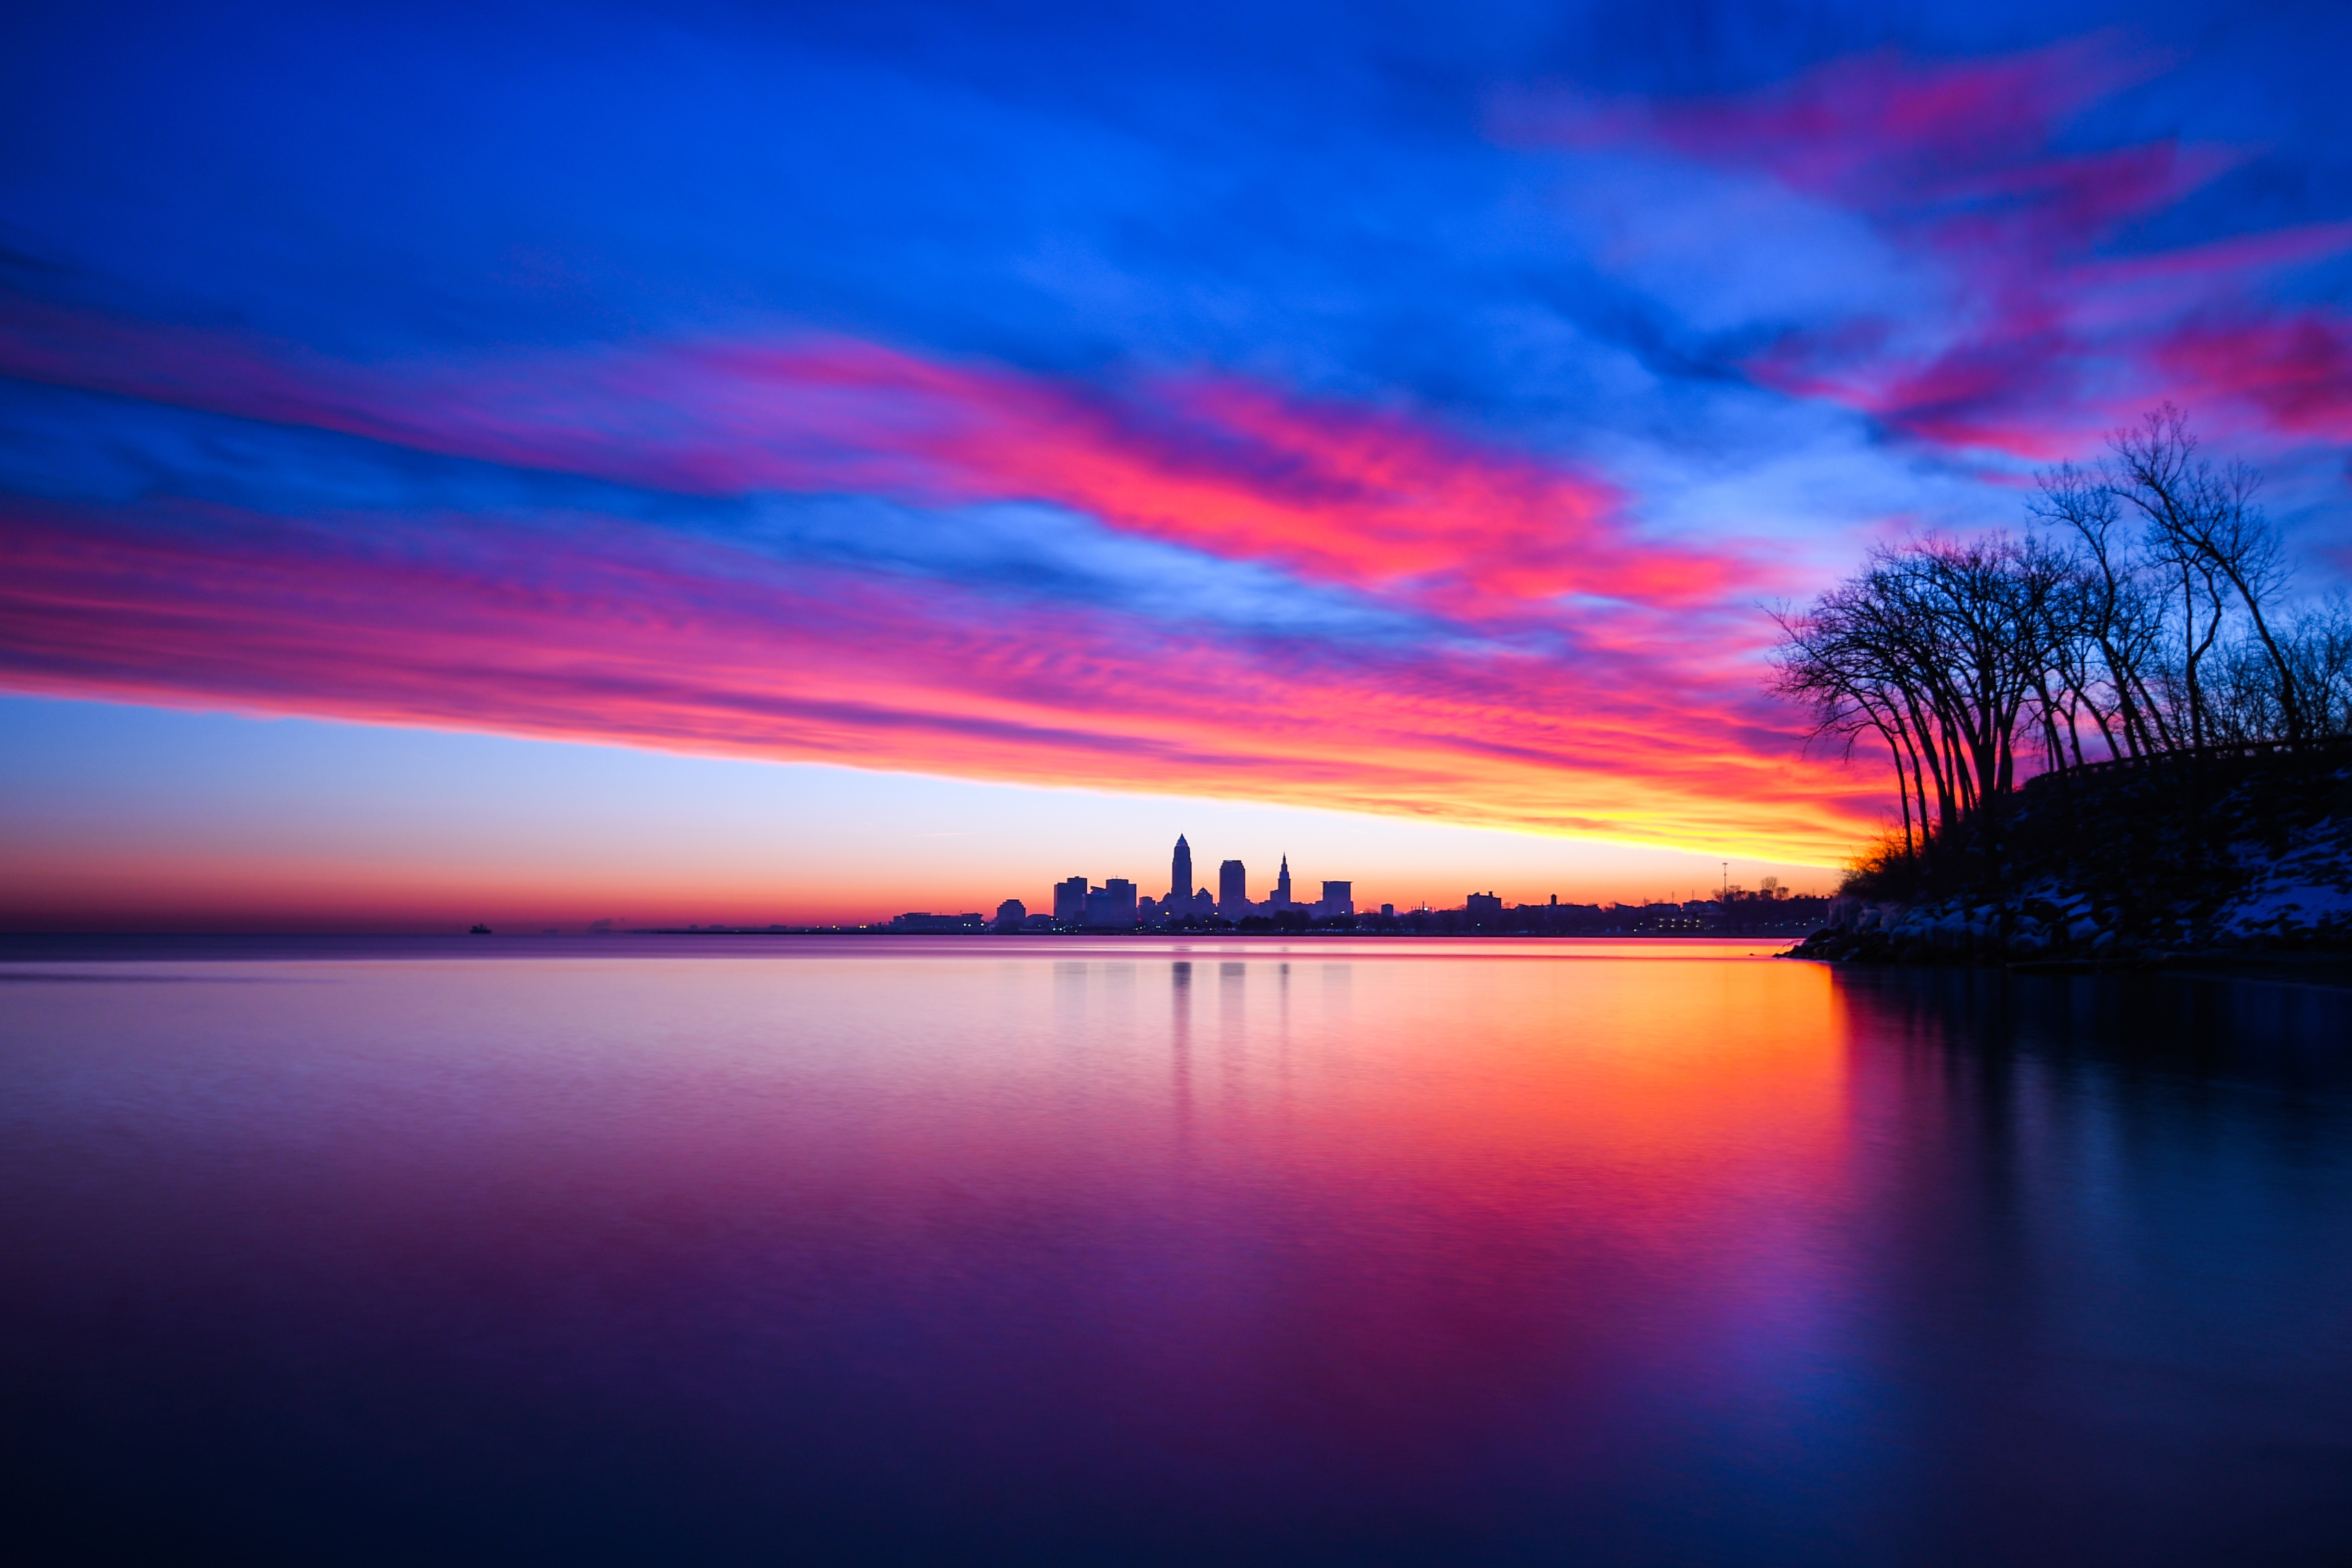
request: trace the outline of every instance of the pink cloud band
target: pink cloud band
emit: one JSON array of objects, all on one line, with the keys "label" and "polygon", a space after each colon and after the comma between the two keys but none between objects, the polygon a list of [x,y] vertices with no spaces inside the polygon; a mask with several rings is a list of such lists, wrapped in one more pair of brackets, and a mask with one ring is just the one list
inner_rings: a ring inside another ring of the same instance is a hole
[{"label": "pink cloud band", "polygon": [[2086,110],[2160,72],[2164,63],[2103,33],[2002,58],[1922,63],[1890,50],[1843,58],[1758,92],[1723,99],[1612,104],[1570,97],[1515,99],[1501,109],[1497,128],[1510,141],[1589,150],[1638,147],[1763,181],[1864,220],[1896,258],[1903,302],[1790,328],[1748,363],[1758,381],[1793,395],[1843,404],[1926,442],[2043,460],[2078,453],[2108,427],[2166,397],[2195,409],[2213,427],[2284,443],[2336,439],[2352,420],[2352,375],[2337,350],[2352,322],[2332,307],[2281,304],[2280,274],[2352,254],[2352,225],[2324,222],[2168,244],[2146,237],[2151,226],[2252,158],[2252,150],[2162,138],[2087,148],[2071,141]]},{"label": "pink cloud band", "polygon": [[1008,616],[1002,600],[774,561],[619,521],[580,519],[561,535],[473,517],[455,537],[440,520],[339,519],[296,522],[176,504],[129,513],[14,503],[0,522],[14,567],[0,590],[0,671],[19,689],[310,714],[1020,781],[1220,795],[1821,859],[1849,839],[1868,792],[1756,728],[1753,700],[1735,682],[1706,695],[1638,658],[1568,661],[1525,654],[1339,648],[1308,641],[1213,638],[1063,605],[1040,620]]}]

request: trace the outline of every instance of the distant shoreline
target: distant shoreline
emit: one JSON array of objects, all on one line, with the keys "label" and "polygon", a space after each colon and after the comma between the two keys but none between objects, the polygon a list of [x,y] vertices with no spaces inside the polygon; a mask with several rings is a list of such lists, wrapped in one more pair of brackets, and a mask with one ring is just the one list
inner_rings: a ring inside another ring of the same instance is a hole
[{"label": "distant shoreline", "polygon": [[1817,927],[1696,931],[1596,931],[1571,932],[1479,931],[1423,931],[1373,929],[1229,930],[1076,929],[1055,931],[931,931],[820,927],[763,928],[633,928],[624,932],[564,934],[685,936],[829,936],[915,940],[976,940],[1019,938],[1041,940],[1130,939],[1161,941],[1181,939],[1274,941],[1319,940],[1530,941],[1800,941]]},{"label": "distant shoreline", "polygon": [[[909,932],[817,928],[785,930],[635,928],[604,932],[528,931],[477,935],[448,930],[424,931],[100,931],[0,932],[0,963],[221,957],[355,956],[414,953],[453,958],[668,951],[689,945],[710,951],[755,951],[761,939],[777,942],[843,938],[839,946],[888,950],[891,938],[907,946],[948,944],[970,952],[1171,947],[1433,945],[1460,948],[1539,944],[1567,948],[1597,943],[1711,946],[1731,942],[1776,950],[1790,945],[1788,932],[1688,933],[1608,932],[1555,934],[1381,931],[1223,931]],[[728,939],[704,943],[687,941],[698,938]]]}]

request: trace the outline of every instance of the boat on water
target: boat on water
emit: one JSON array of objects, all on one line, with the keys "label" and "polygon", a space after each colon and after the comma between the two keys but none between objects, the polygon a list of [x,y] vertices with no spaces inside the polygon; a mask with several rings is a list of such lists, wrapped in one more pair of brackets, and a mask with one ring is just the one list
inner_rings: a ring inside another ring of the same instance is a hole
[{"label": "boat on water", "polygon": [[492,934],[491,929],[485,924],[477,923],[470,928],[468,935],[488,935]]}]

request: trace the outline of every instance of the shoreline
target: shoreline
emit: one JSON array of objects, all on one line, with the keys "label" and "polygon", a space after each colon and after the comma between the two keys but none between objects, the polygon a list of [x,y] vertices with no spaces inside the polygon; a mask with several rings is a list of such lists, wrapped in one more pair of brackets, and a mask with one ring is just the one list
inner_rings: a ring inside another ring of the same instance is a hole
[{"label": "shoreline", "polygon": [[2158,974],[2179,977],[2266,981],[2333,989],[2352,989],[2352,951],[2294,952],[2167,952],[2118,956],[2018,959],[1914,958],[1845,956],[1804,952],[1802,943],[1776,957],[1855,970],[1966,970],[2043,977],[2113,977]]}]

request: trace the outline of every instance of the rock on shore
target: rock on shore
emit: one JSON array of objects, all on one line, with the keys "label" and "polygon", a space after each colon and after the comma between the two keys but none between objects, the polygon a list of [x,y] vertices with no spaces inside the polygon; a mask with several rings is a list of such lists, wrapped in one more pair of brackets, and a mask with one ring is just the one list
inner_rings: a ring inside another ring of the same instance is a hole
[{"label": "rock on shore", "polygon": [[1911,900],[1836,900],[1829,925],[1787,955],[1837,963],[1990,963],[2042,961],[2127,962],[2184,957],[2352,952],[2352,768],[2251,760],[2217,774],[2210,768],[2189,788],[2151,768],[2071,784],[2039,779],[2021,795],[1998,893],[1982,888]]}]

